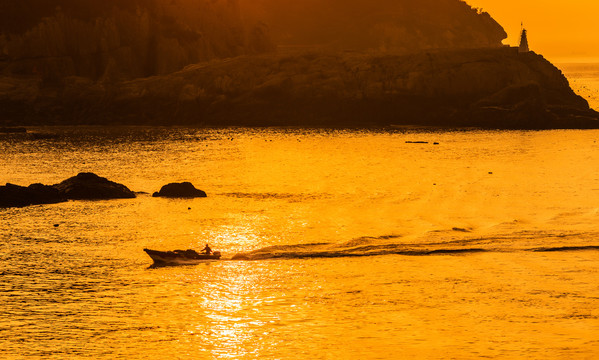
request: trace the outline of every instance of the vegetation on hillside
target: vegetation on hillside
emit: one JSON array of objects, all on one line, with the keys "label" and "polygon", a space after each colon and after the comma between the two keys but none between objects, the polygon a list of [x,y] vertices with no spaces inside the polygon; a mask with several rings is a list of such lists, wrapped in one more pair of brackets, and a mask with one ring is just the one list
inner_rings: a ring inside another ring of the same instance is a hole
[{"label": "vegetation on hillside", "polygon": [[168,1],[152,0],[38,0],[18,1],[0,0],[0,72],[7,74],[37,76],[51,82],[72,75],[82,76],[97,80],[135,78],[168,73],[179,70],[187,65],[216,58],[225,58],[254,53],[271,51],[274,47],[270,40],[267,27],[259,24],[247,26],[242,20],[237,2],[226,0],[172,0]]},{"label": "vegetation on hillside", "polygon": [[255,18],[264,20],[271,28],[275,42],[282,45],[315,46],[342,49],[380,51],[398,53],[409,53],[430,49],[444,49],[490,47],[499,47],[507,36],[503,29],[488,13],[482,12],[459,0],[241,0],[242,10]]}]

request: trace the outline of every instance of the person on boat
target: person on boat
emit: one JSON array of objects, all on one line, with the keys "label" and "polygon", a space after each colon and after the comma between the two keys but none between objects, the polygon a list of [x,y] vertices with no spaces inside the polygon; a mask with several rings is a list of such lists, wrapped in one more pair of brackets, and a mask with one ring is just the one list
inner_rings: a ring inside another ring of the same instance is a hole
[{"label": "person on boat", "polygon": [[212,249],[210,248],[208,242],[203,250],[202,248],[202,252],[207,255],[210,255],[212,253]]}]

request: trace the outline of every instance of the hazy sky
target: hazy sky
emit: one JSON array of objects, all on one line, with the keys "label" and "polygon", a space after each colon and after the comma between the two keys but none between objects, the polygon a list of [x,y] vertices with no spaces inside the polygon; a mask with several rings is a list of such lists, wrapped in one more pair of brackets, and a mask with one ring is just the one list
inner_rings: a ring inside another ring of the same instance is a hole
[{"label": "hazy sky", "polygon": [[488,12],[504,27],[509,36],[505,43],[516,45],[518,41],[521,20],[528,30],[531,49],[553,59],[599,57],[599,28],[597,19],[599,15],[599,0],[571,0],[567,1],[547,0],[467,0],[466,2],[475,7],[479,7]]}]

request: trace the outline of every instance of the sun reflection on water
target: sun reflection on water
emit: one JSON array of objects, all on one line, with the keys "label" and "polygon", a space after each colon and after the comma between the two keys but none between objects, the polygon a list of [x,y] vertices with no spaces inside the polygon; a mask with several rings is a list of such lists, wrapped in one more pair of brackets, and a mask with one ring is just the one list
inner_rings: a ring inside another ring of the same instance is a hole
[{"label": "sun reflection on water", "polygon": [[[226,129],[155,129],[153,139],[123,140],[119,128],[91,137],[78,127],[75,135],[52,143],[0,143],[0,164],[8,181],[25,185],[36,182],[53,183],[73,175],[81,167],[150,194],[169,181],[188,180],[209,193],[209,198],[164,200],[141,194],[135,199],[93,202],[73,202],[0,211],[0,358],[138,359],[285,358],[388,358],[400,352],[408,358],[477,358],[483,356],[513,358],[591,358],[599,352],[597,301],[597,258],[595,250],[543,253],[519,251],[540,246],[597,245],[598,181],[594,171],[599,144],[597,131],[497,132],[387,132]],[[352,248],[362,257],[272,259],[242,262],[226,260],[191,266],[148,268],[152,260],[141,250],[201,249],[207,242],[228,260],[236,253],[266,248],[269,255],[330,252],[343,255]],[[421,246],[471,246],[473,239],[489,253],[419,256],[371,256],[380,249],[417,248]],[[438,147],[404,143],[424,138],[441,142]]]}]

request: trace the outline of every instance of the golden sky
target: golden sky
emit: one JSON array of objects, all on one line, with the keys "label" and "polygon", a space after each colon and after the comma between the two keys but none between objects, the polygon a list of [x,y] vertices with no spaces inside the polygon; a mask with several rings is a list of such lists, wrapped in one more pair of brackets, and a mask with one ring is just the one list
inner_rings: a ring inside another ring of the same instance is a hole
[{"label": "golden sky", "polygon": [[599,58],[599,23],[597,19],[599,15],[599,0],[571,0],[567,1],[547,0],[466,0],[471,6],[480,8],[490,13],[505,29],[510,37],[503,43],[517,45],[522,20],[529,33],[529,42],[532,50],[554,60],[582,60],[586,58]]}]

